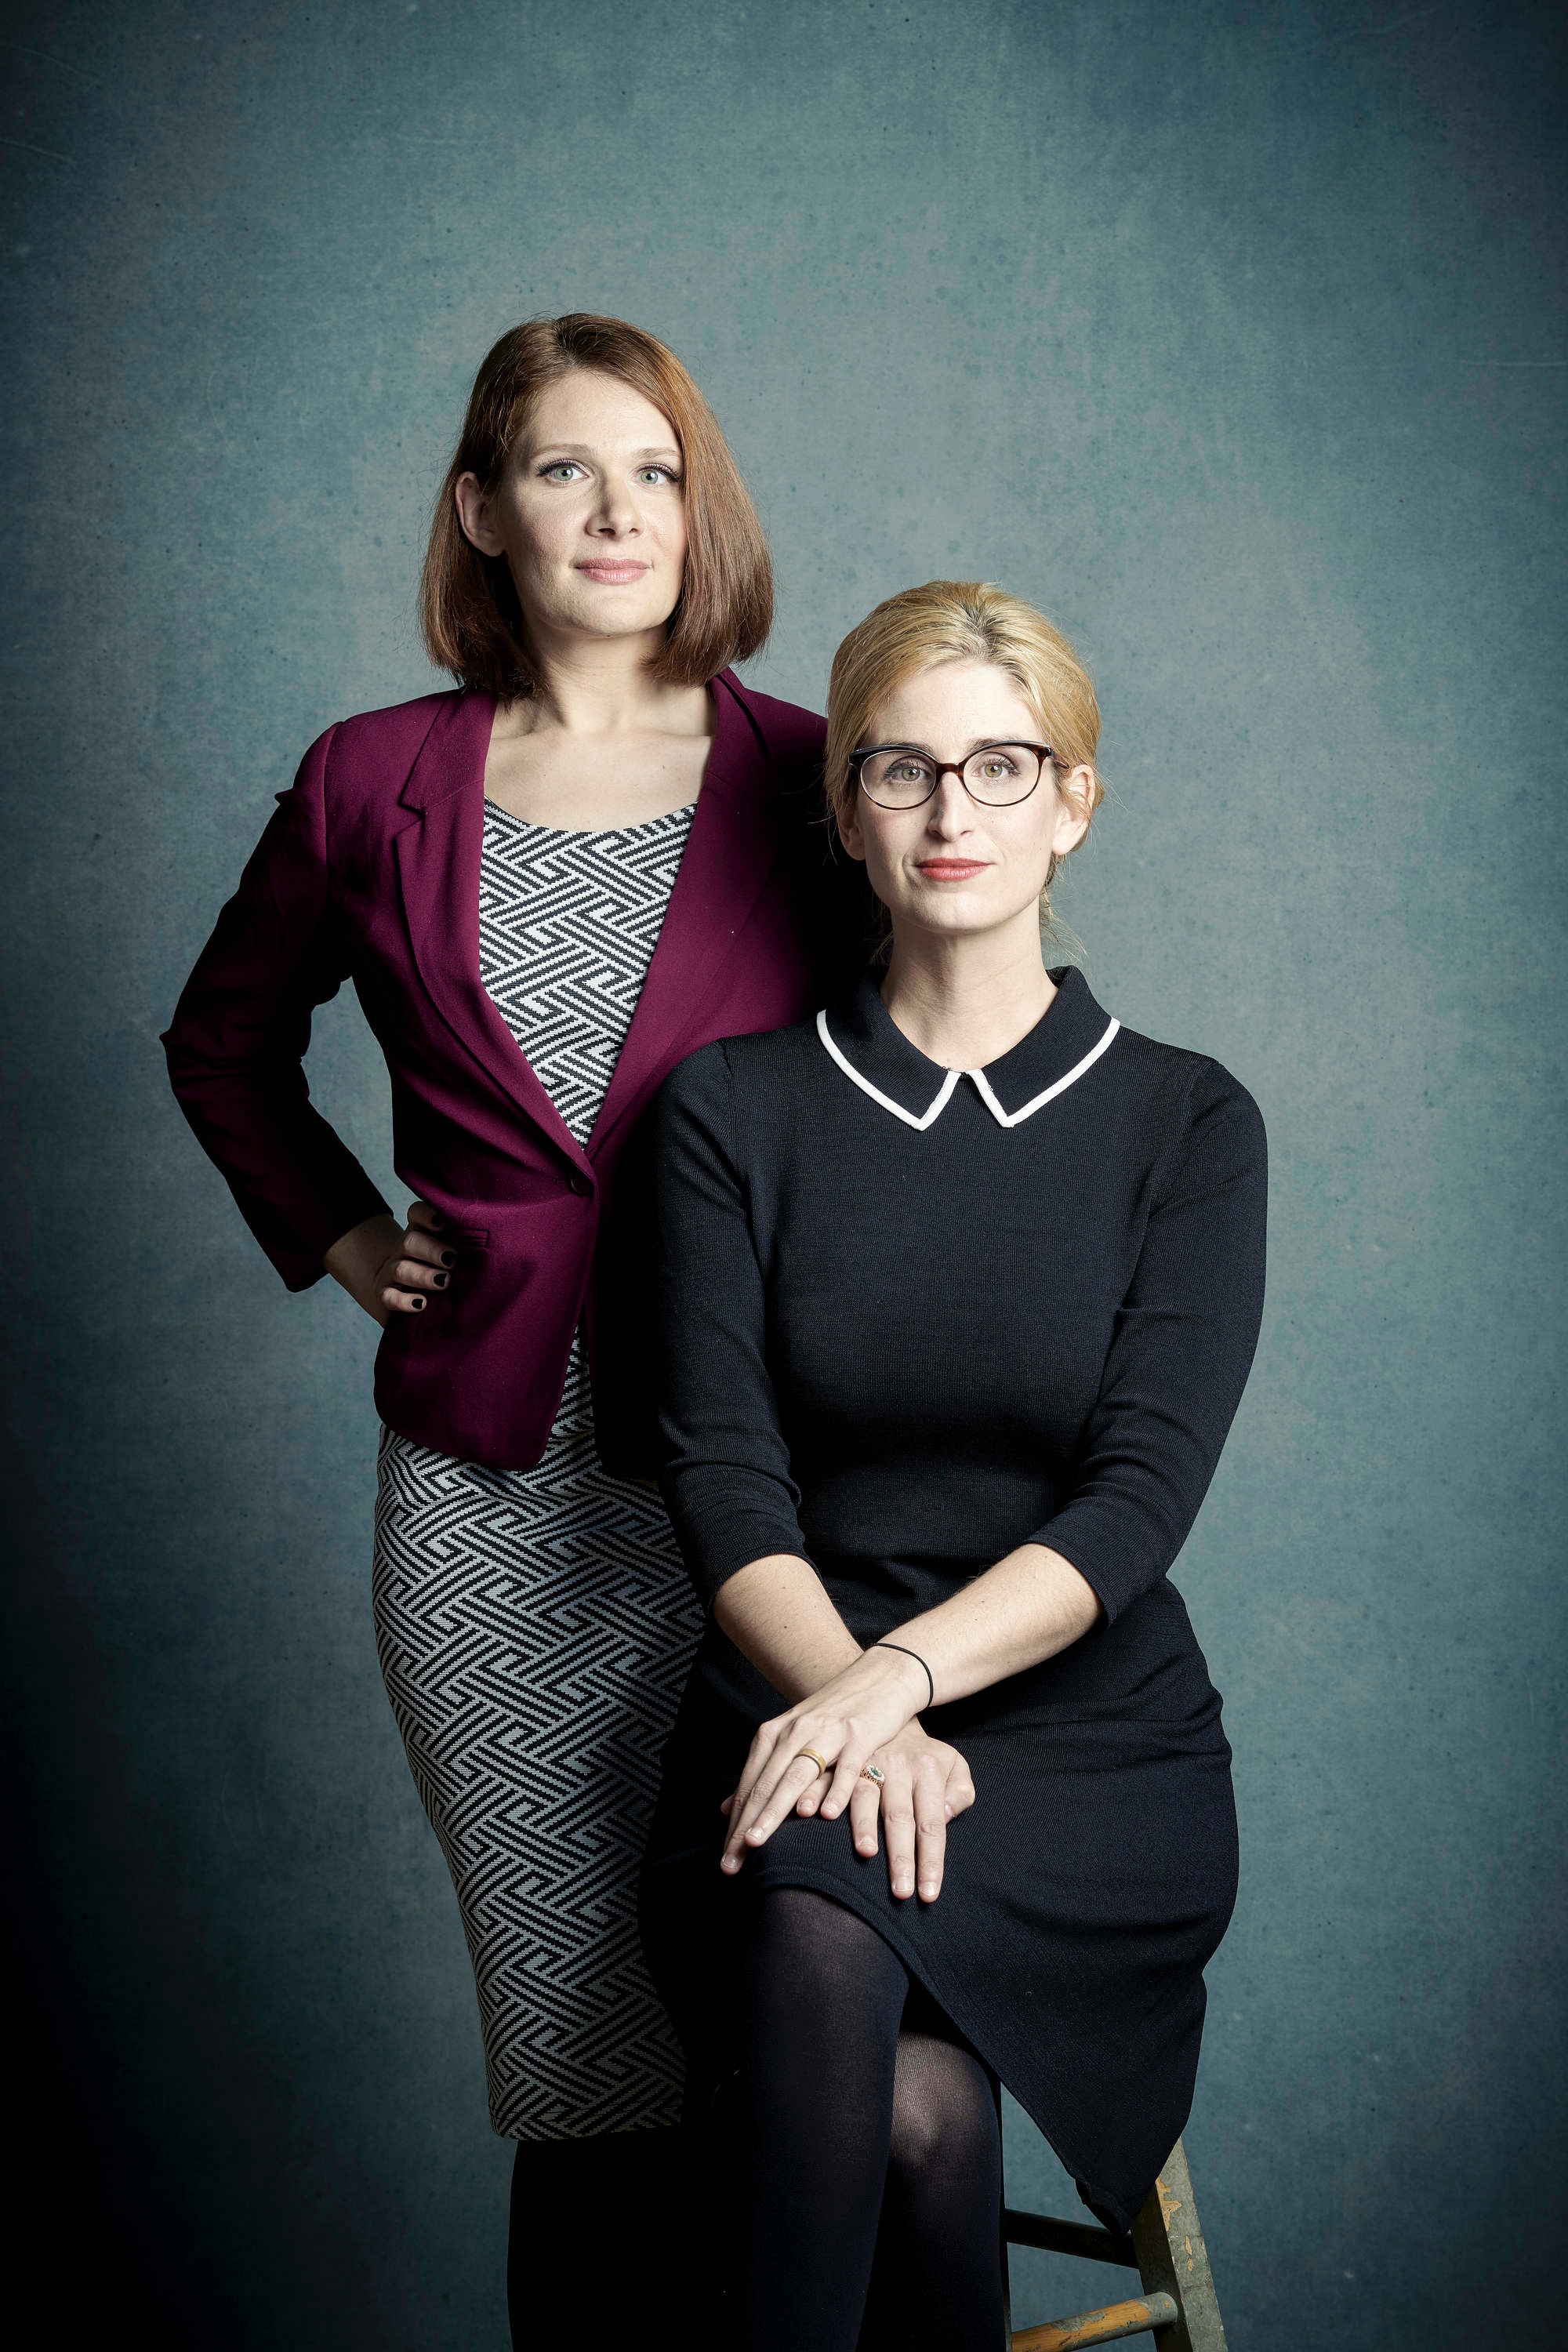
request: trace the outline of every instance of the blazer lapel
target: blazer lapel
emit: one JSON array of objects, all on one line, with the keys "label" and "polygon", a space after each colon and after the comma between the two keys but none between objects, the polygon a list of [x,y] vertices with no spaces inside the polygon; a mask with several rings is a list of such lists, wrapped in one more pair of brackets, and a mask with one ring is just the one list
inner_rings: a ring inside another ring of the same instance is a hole
[{"label": "blazer lapel", "polygon": [[777,854],[767,811],[769,771],[765,743],[742,701],[739,683],[727,671],[713,681],[716,726],[691,827],[653,958],[588,1146],[596,1154],[621,1118],[636,1108],[679,1055],[677,1049],[711,978],[730,954],[773,869]]},{"label": "blazer lapel", "polygon": [[395,837],[399,873],[412,950],[427,993],[458,1045],[575,1166],[586,1169],[586,1158],[510,1033],[480,978],[479,910],[484,814],[483,776],[495,705],[488,695],[465,692],[437,715],[400,798],[418,817]]}]

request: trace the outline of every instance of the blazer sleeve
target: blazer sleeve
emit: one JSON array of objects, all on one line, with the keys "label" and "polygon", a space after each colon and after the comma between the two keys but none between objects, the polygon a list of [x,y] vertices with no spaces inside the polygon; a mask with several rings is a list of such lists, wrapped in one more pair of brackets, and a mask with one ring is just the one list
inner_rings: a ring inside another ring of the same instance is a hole
[{"label": "blazer sleeve", "polygon": [[704,1048],[673,1072],[661,1091],[656,1114],[655,1184],[660,1265],[662,1491],[699,1598],[708,1606],[729,1576],[756,1559],[780,1553],[807,1558],[798,1514],[799,1502],[765,1355],[765,1295],[733,1142],[732,1072],[722,1044]]},{"label": "blazer sleeve", "polygon": [[1092,1585],[1110,1622],[1171,1567],[1196,1517],[1240,1401],[1256,1348],[1264,1296],[1267,1151],[1263,1123],[1250,1095],[1215,1064],[1204,1064],[1188,1090],[1179,1138],[1156,1173],[1154,1198],[1132,1279],[1117,1315],[1100,1391],[1086,1428],[1070,1501],[1029,1538],[1067,1557]]},{"label": "blazer sleeve", "polygon": [[173,1089],[200,1143],[220,1171],[253,1234],[291,1290],[303,1290],[321,1276],[323,1252],[343,1234],[388,1205],[352,1152],[311,1104],[302,1066],[315,1007],[335,996],[351,966],[350,939],[331,887],[327,850],[326,776],[332,735],[331,730],[309,750],[190,975],[163,1040]]}]

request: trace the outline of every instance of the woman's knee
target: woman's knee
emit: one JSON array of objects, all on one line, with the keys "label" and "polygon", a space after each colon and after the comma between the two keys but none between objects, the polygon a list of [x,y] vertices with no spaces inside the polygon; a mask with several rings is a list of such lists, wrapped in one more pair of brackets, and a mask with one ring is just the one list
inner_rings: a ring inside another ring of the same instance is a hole
[{"label": "woman's knee", "polygon": [[994,2089],[983,2065],[972,2053],[950,2042],[917,2032],[900,2036],[895,2074],[889,2163],[907,2182],[953,2170],[968,2172],[984,2160],[999,2132]]}]

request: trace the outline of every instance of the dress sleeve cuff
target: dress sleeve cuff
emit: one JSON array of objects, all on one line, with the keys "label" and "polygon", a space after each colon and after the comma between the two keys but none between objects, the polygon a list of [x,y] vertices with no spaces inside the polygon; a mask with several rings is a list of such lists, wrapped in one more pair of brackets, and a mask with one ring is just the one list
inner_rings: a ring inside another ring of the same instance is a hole
[{"label": "dress sleeve cuff", "polygon": [[1169,1565],[1164,1532],[1143,1525],[1129,1528],[1129,1517],[1142,1517],[1125,1497],[1100,1498],[1089,1496],[1070,1503],[1050,1521],[1033,1531],[1026,1540],[1050,1549],[1068,1560],[1088,1582],[1100,1601],[1108,1626],[1162,1576]]},{"label": "dress sleeve cuff", "polygon": [[720,1589],[734,1574],[755,1560],[779,1555],[810,1559],[797,1519],[792,1516],[745,1504],[711,1507],[697,1514],[682,1510],[677,1480],[663,1482],[663,1490],[698,1596],[705,1608],[710,1610]]}]

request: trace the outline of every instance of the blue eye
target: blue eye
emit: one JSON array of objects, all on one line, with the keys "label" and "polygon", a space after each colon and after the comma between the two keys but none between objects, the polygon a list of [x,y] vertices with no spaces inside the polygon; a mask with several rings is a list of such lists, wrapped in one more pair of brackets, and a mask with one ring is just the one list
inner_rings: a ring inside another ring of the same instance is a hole
[{"label": "blue eye", "polygon": [[579,470],[572,461],[556,461],[542,469],[544,478],[561,478],[568,477]]}]

